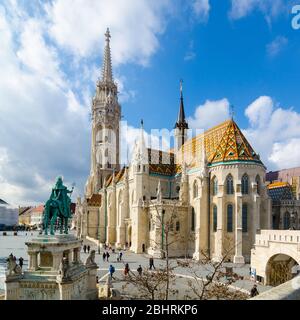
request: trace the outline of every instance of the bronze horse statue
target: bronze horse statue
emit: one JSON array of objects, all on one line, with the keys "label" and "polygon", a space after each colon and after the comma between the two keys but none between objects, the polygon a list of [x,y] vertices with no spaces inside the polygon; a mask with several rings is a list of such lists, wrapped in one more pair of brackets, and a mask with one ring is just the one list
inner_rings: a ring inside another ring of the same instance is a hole
[{"label": "bronze horse statue", "polygon": [[68,234],[68,221],[71,216],[71,212],[70,208],[71,202],[70,196],[67,194],[72,194],[74,187],[73,185],[72,190],[68,190],[63,184],[62,178],[58,177],[57,181],[53,189],[49,200],[46,202],[43,214],[43,223],[45,235],[47,235],[49,226],[50,224],[50,234],[53,235],[55,234],[55,228],[57,221],[59,221],[60,231],[61,235],[63,233]]}]

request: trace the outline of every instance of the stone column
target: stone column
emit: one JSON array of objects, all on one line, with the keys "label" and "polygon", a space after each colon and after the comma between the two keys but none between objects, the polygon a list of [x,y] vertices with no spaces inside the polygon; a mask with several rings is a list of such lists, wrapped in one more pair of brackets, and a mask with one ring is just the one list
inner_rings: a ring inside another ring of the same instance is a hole
[{"label": "stone column", "polygon": [[242,197],[241,193],[236,193],[235,208],[235,253],[233,261],[235,263],[239,263],[244,264],[245,262],[242,252],[242,245],[243,247],[242,238],[243,237],[242,230]]},{"label": "stone column", "polygon": [[36,271],[38,267],[37,256],[37,252],[30,251],[28,252],[29,258],[29,270],[32,271]]},{"label": "stone column", "polygon": [[217,215],[217,230],[215,234],[215,247],[214,260],[219,261],[222,259],[223,253],[223,231],[224,227],[223,210],[224,203],[223,202],[223,194],[219,194],[218,196]]},{"label": "stone column", "polygon": [[53,257],[53,270],[56,270],[56,272],[59,268],[62,258],[62,253],[57,252],[53,252],[55,253],[52,253]]}]

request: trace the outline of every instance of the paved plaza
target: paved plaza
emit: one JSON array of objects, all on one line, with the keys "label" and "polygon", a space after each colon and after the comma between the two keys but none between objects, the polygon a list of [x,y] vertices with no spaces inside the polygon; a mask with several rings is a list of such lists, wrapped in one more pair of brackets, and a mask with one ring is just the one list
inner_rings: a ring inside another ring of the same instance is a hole
[{"label": "paved plaza", "polygon": [[[91,249],[96,251],[96,262],[99,266],[98,275],[100,283],[106,282],[108,275],[108,268],[111,263],[116,269],[115,277],[116,279],[112,281],[114,287],[124,293],[124,289],[123,287],[125,283],[123,273],[125,263],[128,263],[131,271],[136,271],[136,270],[140,264],[145,271],[149,266],[149,256],[140,254],[135,254],[127,251],[123,251],[123,262],[117,262],[117,254],[110,253],[109,262],[102,260],[103,249],[102,248],[99,256],[96,244],[86,241],[85,244],[90,245]],[[6,259],[11,252],[18,258],[22,256],[24,259],[24,264],[23,268],[25,271],[28,267],[28,255],[27,257],[25,242],[32,238],[37,233],[25,232],[19,232],[18,236],[14,236],[9,231],[7,236],[0,235],[0,293],[3,292],[4,286],[4,278],[6,262]],[[194,271],[197,271],[197,275],[200,277],[205,277],[209,272],[206,266],[194,265],[193,268],[186,268],[178,266],[177,265],[176,260],[172,260],[172,264],[176,267],[174,271],[177,276],[174,285],[178,291],[177,295],[170,297],[176,299],[183,299],[186,293],[188,293],[189,289],[188,281],[193,279]],[[234,283],[234,286],[247,293],[253,286],[253,281],[250,280],[249,273],[249,265],[245,265],[241,266],[234,266],[233,271],[245,278]],[[164,268],[165,260],[155,259],[154,262],[156,268]],[[267,290],[271,287],[258,286],[259,293]],[[88,255],[82,251],[81,256],[82,261],[85,261]],[[226,266],[233,266],[233,264],[226,264]],[[131,288],[130,290],[135,290],[135,288]],[[128,287],[126,289],[128,292]]]}]

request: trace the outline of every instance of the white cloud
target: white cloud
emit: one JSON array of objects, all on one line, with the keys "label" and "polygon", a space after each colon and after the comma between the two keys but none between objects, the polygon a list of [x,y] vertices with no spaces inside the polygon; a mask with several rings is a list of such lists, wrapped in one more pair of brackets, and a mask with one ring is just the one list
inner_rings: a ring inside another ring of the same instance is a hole
[{"label": "white cloud", "polygon": [[164,32],[165,26],[165,17],[171,4],[170,0],[155,1],[137,0],[117,0],[113,1],[109,0],[89,0],[88,5],[85,0],[56,0],[47,5],[47,13],[50,26],[49,33],[57,43],[61,47],[80,57],[84,57],[94,53],[99,54],[100,48],[104,46],[103,34],[108,26],[110,28],[112,36],[112,56],[115,64],[130,62],[138,63],[144,65],[148,64],[150,56],[159,48],[158,35]]},{"label": "white cloud", "polygon": [[261,96],[248,106],[245,111],[246,116],[249,118],[250,122],[253,127],[256,126],[260,128],[264,126],[269,120],[271,116],[273,109],[274,106],[273,101],[270,97],[266,96]]},{"label": "white cloud", "polygon": [[207,21],[211,7],[210,6],[209,0],[194,0],[193,4],[192,5],[195,13],[198,18],[203,21]]},{"label": "white cloud", "polygon": [[283,0],[231,0],[231,10],[229,14],[232,19],[240,19],[250,14],[255,10],[262,12],[269,24],[272,18],[277,16],[282,13],[285,7],[285,4]]},{"label": "white cloud", "polygon": [[227,120],[229,117],[229,101],[226,99],[220,99],[222,100],[213,101],[207,100],[204,104],[197,107],[193,117],[189,117],[187,120],[191,129],[207,129],[213,126],[218,124],[223,121]]},{"label": "white cloud", "polygon": [[259,98],[252,102],[245,111],[245,115],[249,118],[250,125],[244,132],[247,137],[257,152],[261,154],[262,159],[269,169],[276,169],[296,166],[300,166],[300,159],[299,155],[300,145],[300,114],[295,111],[291,108],[287,109],[276,106],[273,100],[269,97],[264,96]]},{"label": "white cloud", "polygon": [[[81,193],[90,169],[90,125],[88,118],[92,94],[95,89],[95,83],[100,74],[100,59],[103,51],[104,33],[107,26],[111,28],[112,38],[111,45],[114,65],[129,62],[147,65],[151,56],[159,49],[158,36],[164,32],[167,21],[166,17],[172,5],[170,0],[156,1],[137,0],[127,1],[90,0],[88,5],[84,0],[66,0],[31,3],[7,0],[4,6],[0,4],[0,94],[1,98],[0,107],[1,122],[0,131],[0,197],[10,203],[23,204],[33,204],[45,201],[49,195],[51,186],[58,175],[63,175],[67,184],[71,184],[74,180],[77,185],[75,195]],[[135,91],[125,87],[126,77],[116,72],[116,80],[119,84],[120,102],[135,98]],[[130,126],[130,133],[126,138],[132,146],[133,140],[139,130]]]},{"label": "white cloud", "polygon": [[282,36],[277,36],[273,41],[266,46],[267,53],[270,57],[274,57],[280,53],[288,43],[288,39],[286,37]]}]

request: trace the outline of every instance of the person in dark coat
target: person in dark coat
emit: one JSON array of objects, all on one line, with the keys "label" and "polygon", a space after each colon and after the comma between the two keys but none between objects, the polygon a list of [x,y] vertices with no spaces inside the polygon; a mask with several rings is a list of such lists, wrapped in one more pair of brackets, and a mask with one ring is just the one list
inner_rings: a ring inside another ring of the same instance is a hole
[{"label": "person in dark coat", "polygon": [[107,262],[109,262],[109,258],[110,256],[109,252],[106,252],[106,258]]},{"label": "person in dark coat", "polygon": [[88,246],[84,245],[83,248],[84,253],[86,253],[87,247]]},{"label": "person in dark coat", "polygon": [[23,264],[24,259],[22,257],[21,256],[19,259],[19,264],[22,270]]},{"label": "person in dark coat", "polygon": [[88,244],[87,248],[88,254],[90,251],[90,246]]},{"label": "person in dark coat", "polygon": [[149,262],[149,267],[151,271],[152,269],[153,267],[155,270],[154,261],[153,257],[150,257]]},{"label": "person in dark coat", "polygon": [[140,264],[138,268],[137,267],[137,271],[140,277],[141,275],[142,277],[142,272],[143,270]]},{"label": "person in dark coat", "polygon": [[258,295],[259,295],[259,290],[258,292],[257,286],[255,283],[250,292],[250,297],[252,298]]},{"label": "person in dark coat", "polygon": [[106,258],[106,252],[103,252],[102,258],[103,256],[103,262],[105,262]]}]

